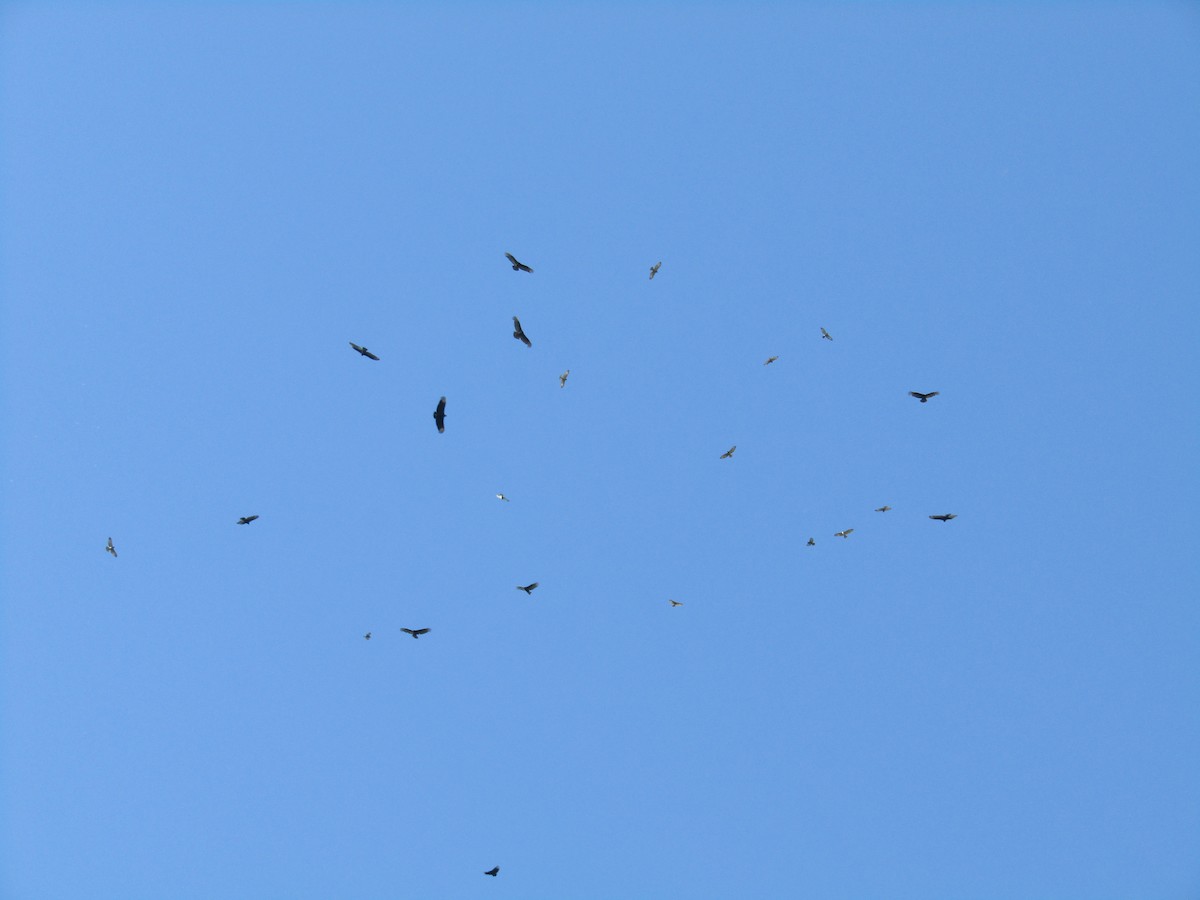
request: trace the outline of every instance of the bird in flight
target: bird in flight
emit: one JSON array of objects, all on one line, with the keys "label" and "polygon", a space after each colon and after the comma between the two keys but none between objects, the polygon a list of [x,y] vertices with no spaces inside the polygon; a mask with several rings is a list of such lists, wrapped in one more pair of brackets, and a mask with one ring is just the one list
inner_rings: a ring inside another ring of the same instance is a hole
[{"label": "bird in flight", "polygon": [[517,260],[511,253],[506,252],[505,255],[512,265],[512,269],[515,271],[523,271],[532,273],[533,269]]},{"label": "bird in flight", "polygon": [[570,373],[569,369],[563,372],[559,377],[560,383],[560,388],[564,387]]},{"label": "bird in flight", "polygon": [[887,505],[881,507],[874,510],[874,511],[884,513],[891,510],[893,508]]},{"label": "bird in flight", "polygon": [[414,630],[407,628],[401,628],[401,631],[410,635],[415,639],[418,639],[421,635],[429,633],[430,628],[423,628]]},{"label": "bird in flight", "polygon": [[533,590],[539,586],[539,582],[534,582],[526,586],[518,586],[515,588],[526,592],[529,596]]},{"label": "bird in flight", "polygon": [[489,870],[484,872],[483,874],[496,877],[501,867],[497,866]]},{"label": "bird in flight", "polygon": [[810,537],[807,542],[807,546],[815,546],[815,542],[816,543],[814,538]]},{"label": "bird in flight", "polygon": [[372,637],[372,633],[368,632],[364,634],[364,639],[369,641]]},{"label": "bird in flight", "polygon": [[684,604],[681,602],[673,599],[669,599],[669,602],[673,608],[681,606]]},{"label": "bird in flight", "polygon": [[654,265],[650,268],[649,279],[652,280],[655,276],[661,267],[662,263],[661,260]]},{"label": "bird in flight", "polygon": [[843,531],[837,532],[834,536],[846,538],[855,530],[852,528]]},{"label": "bird in flight", "polygon": [[243,525],[248,524],[259,518],[259,515],[252,515],[239,518],[236,524]]},{"label": "bird in flight", "polygon": [[364,347],[356,344],[353,342],[349,342],[351,347],[361,355],[370,359],[378,361],[379,357]]},{"label": "bird in flight", "polygon": [[736,449],[736,445],[732,445],[731,448],[720,456],[720,459],[724,459],[732,457]]},{"label": "bird in flight", "polygon": [[116,551],[111,537],[109,537],[107,541],[106,551],[116,558],[118,555]]},{"label": "bird in flight", "polygon": [[513,337],[523,342],[527,347],[531,347],[531,342],[525,334],[517,316],[513,316],[514,329]]},{"label": "bird in flight", "polygon": [[827,331],[824,327],[821,327],[820,330],[822,334],[822,338],[828,340],[832,341],[833,339],[831,335]]},{"label": "bird in flight", "polygon": [[779,358],[778,356],[771,356],[762,364],[765,366],[771,364]]},{"label": "bird in flight", "polygon": [[926,403],[931,398],[939,395],[939,392],[936,391],[928,393],[922,393],[913,391],[909,391],[909,396],[916,398],[922,403]]},{"label": "bird in flight", "polygon": [[433,414],[437,428],[439,433],[444,433],[444,423],[445,415],[446,397],[442,396]]},{"label": "bird in flight", "polygon": [[509,498],[508,498],[502,493],[498,493],[495,495],[497,499],[507,502],[509,502]]},{"label": "bird in flight", "polygon": [[930,515],[929,518],[935,520],[946,522],[957,517],[957,514],[944,514],[942,515]]}]

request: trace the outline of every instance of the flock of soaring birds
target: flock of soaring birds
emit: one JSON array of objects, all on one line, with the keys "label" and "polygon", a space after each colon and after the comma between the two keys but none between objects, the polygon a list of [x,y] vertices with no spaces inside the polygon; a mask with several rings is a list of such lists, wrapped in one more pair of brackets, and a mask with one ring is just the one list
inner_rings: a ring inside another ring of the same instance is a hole
[{"label": "flock of soaring birds", "polygon": [[[445,430],[446,396],[441,396],[433,413],[437,431],[442,434]],[[527,347],[532,347],[532,342],[525,333],[517,316],[513,316],[513,338],[520,341]],[[532,273],[533,269],[506,252],[506,256],[514,271]],[[378,361],[379,357],[364,346],[349,341],[351,348],[365,358]],[[910,390],[909,395],[923,404],[939,395],[938,391],[924,393]],[[400,628],[400,632],[410,635],[415,640],[431,631],[430,627],[412,628]],[[944,522],[957,518],[955,513],[929,515],[928,519]],[[526,585],[519,585],[515,588],[529,595],[540,585],[536,581]],[[234,524],[247,525],[258,519],[258,514],[239,517]],[[653,280],[663,264],[659,261],[649,268],[649,279]],[[110,535],[105,550],[115,558],[118,554]],[[738,448],[734,445],[720,455],[720,459],[731,459]],[[833,535],[845,539],[853,533],[854,528],[847,528]],[[559,376],[560,388],[565,386],[570,372],[569,368]],[[834,337],[822,326],[820,330],[822,339],[832,341]],[[499,874],[500,867],[496,866],[482,874],[495,877]],[[873,510],[879,513],[885,513],[893,509],[888,504]],[[680,607],[684,603],[670,598],[668,602],[672,608]],[[769,365],[775,362],[779,356],[769,356],[762,365]],[[502,493],[496,493],[496,498],[507,503],[510,499]],[[815,546],[816,540],[809,536],[807,546]],[[372,639],[372,632],[368,631],[362,636],[367,640]]]}]

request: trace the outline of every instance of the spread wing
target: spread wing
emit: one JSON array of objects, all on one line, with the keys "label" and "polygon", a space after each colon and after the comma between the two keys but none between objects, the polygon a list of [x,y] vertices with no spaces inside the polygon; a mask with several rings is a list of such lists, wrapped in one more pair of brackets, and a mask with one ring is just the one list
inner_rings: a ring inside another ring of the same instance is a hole
[{"label": "spread wing", "polygon": [[378,361],[380,358],[372,352],[364,348],[363,353],[367,358]]},{"label": "spread wing", "polygon": [[442,396],[433,415],[439,433],[444,433],[444,424],[446,400],[445,396]]},{"label": "spread wing", "polygon": [[518,260],[510,253],[506,252],[505,255],[516,270],[517,269],[523,271],[532,273],[533,272],[532,268],[522,263]]},{"label": "spread wing", "polygon": [[349,342],[351,347],[356,351],[360,353],[364,353],[364,348],[358,345],[353,342]]},{"label": "spread wing", "polygon": [[429,633],[431,629],[427,627],[425,628],[418,629],[412,632],[415,635],[423,635]]},{"label": "spread wing", "polygon": [[513,316],[514,329],[513,337],[523,342],[527,347],[531,347],[531,342],[525,334],[517,316]]}]

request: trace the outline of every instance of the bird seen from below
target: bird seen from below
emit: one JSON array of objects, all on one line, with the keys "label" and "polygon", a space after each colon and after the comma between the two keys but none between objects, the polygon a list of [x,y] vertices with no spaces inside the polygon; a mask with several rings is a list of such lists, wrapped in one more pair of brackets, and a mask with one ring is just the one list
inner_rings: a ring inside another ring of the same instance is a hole
[{"label": "bird seen from below", "polygon": [[763,364],[764,366],[769,365],[775,361],[780,357],[777,356],[769,356]]},{"label": "bird seen from below", "polygon": [[509,502],[509,498],[505,494],[501,493],[496,493],[496,498],[502,501]]},{"label": "bird seen from below", "polygon": [[514,271],[522,271],[530,273],[534,272],[532,268],[520,262],[510,253],[506,252],[505,255],[511,264]]},{"label": "bird seen from below", "polygon": [[539,582],[534,582],[526,586],[516,586],[516,589],[524,591],[528,595],[530,595],[534,589],[535,589],[539,586]]},{"label": "bird seen from below", "polygon": [[413,629],[405,628],[400,628],[401,631],[410,635],[415,639],[417,639],[422,635],[429,633],[430,628]]},{"label": "bird seen from below", "polygon": [[936,391],[928,393],[922,393],[913,391],[909,391],[909,396],[916,398],[922,403],[926,403],[931,398],[939,395],[940,392]]},{"label": "bird seen from below", "polygon": [[560,388],[564,387],[570,373],[569,368],[559,376],[560,384]]},{"label": "bird seen from below", "polygon": [[661,260],[654,265],[650,267],[649,278],[652,281],[658,272],[662,264]]},{"label": "bird seen from below", "polygon": [[842,531],[838,532],[833,535],[842,538],[847,538],[855,530],[852,528]]},{"label": "bird seen from below", "polygon": [[732,445],[731,448],[720,456],[720,459],[724,459],[731,458],[736,450],[736,445]]},{"label": "bird seen from below", "polygon": [[877,512],[884,513],[891,510],[893,508],[887,505],[881,507],[873,510]]},{"label": "bird seen from below", "polygon": [[668,600],[672,608],[681,606],[684,604],[680,601],[677,601],[673,599]]},{"label": "bird seen from below", "polygon": [[435,410],[432,414],[435,420],[438,433],[444,433],[445,408],[446,404],[446,397],[442,396],[439,401]]},{"label": "bird seen from below", "polygon": [[107,541],[106,552],[110,553],[115,559],[118,555],[114,545],[111,537],[109,537]]},{"label": "bird seen from below", "polygon": [[820,329],[822,336],[822,338],[831,341],[834,339],[832,337],[823,326]]},{"label": "bird seen from below", "polygon": [[500,866],[496,866],[489,870],[482,873],[494,877],[497,876],[500,870]]},{"label": "bird seen from below", "polygon": [[364,347],[356,344],[353,342],[349,342],[351,347],[361,355],[370,359],[378,361],[379,357]]},{"label": "bird seen from below", "polygon": [[248,516],[242,517],[237,520],[236,524],[241,525],[245,525],[250,523],[259,518],[259,515],[252,515]]},{"label": "bird seen from below", "polygon": [[811,547],[816,545],[816,543],[814,538],[810,537],[807,542],[807,546]]},{"label": "bird seen from below", "polygon": [[513,316],[514,330],[513,337],[524,343],[527,347],[531,347],[531,342],[524,332],[517,316]]},{"label": "bird seen from below", "polygon": [[929,517],[930,519],[944,522],[947,522],[957,517],[957,514],[944,514],[940,515],[930,515]]},{"label": "bird seen from below", "polygon": [[370,640],[372,636],[372,632],[368,632],[363,635],[365,640]]}]

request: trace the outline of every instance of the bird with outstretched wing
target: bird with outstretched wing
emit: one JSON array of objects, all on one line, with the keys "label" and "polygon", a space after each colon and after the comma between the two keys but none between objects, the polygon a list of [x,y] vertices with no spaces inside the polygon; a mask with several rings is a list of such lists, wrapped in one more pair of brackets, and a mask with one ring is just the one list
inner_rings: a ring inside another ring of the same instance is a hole
[{"label": "bird with outstretched wing", "polygon": [[433,414],[438,432],[443,434],[444,428],[446,397],[442,396],[439,401],[437,406]]},{"label": "bird with outstretched wing", "polygon": [[370,359],[378,361],[379,357],[364,347],[356,344],[353,342],[349,342],[350,346],[361,355]]},{"label": "bird with outstretched wing", "polygon": [[483,874],[495,877],[498,873],[501,867],[497,866],[492,869],[484,872]]},{"label": "bird with outstretched wing", "polygon": [[838,532],[833,535],[842,538],[847,538],[855,530],[852,528],[842,531]]},{"label": "bird with outstretched wing", "polygon": [[777,356],[769,356],[763,364],[764,366],[769,365],[775,361],[780,357]]},{"label": "bird with outstretched wing", "polygon": [[431,629],[429,628],[414,629],[404,628],[400,628],[401,631],[410,635],[415,639],[417,639],[422,635],[429,633]]},{"label": "bird with outstretched wing", "polygon": [[724,459],[731,458],[736,450],[736,445],[732,445],[731,448],[720,456],[720,459]]},{"label": "bird with outstretched wing", "polygon": [[560,388],[564,387],[570,373],[569,368],[559,376],[560,384]]},{"label": "bird with outstretched wing", "polygon": [[885,513],[893,508],[889,507],[891,506],[886,505],[881,507],[874,510],[875,512]]},{"label": "bird with outstretched wing", "polygon": [[513,318],[514,328],[513,337],[524,343],[527,347],[531,347],[531,342],[524,332],[518,317],[514,315]]},{"label": "bird with outstretched wing", "polygon": [[916,398],[922,403],[926,403],[931,398],[939,395],[940,392],[936,391],[928,393],[922,393],[913,391],[909,391],[909,396]]},{"label": "bird with outstretched wing", "polygon": [[517,260],[511,253],[506,252],[505,255],[512,265],[512,269],[515,271],[522,271],[532,273],[533,269]]},{"label": "bird with outstretched wing", "polygon": [[245,525],[250,523],[259,518],[259,515],[252,515],[248,516],[242,517],[237,520],[236,524],[241,525]]},{"label": "bird with outstretched wing", "polygon": [[957,517],[957,514],[943,514],[941,515],[931,515],[928,517],[932,520],[947,522]]},{"label": "bird with outstretched wing", "polygon": [[654,265],[650,268],[649,279],[653,280],[655,276],[661,267],[662,262],[660,261]]},{"label": "bird with outstretched wing", "polygon": [[831,335],[827,331],[824,327],[819,328],[823,337],[821,338],[832,341],[833,339]]},{"label": "bird with outstretched wing", "polygon": [[539,582],[534,582],[526,586],[516,586],[516,588],[525,592],[529,595],[539,586]]},{"label": "bird with outstretched wing", "polygon": [[106,551],[116,558],[118,555],[111,537],[109,537],[107,541]]}]

